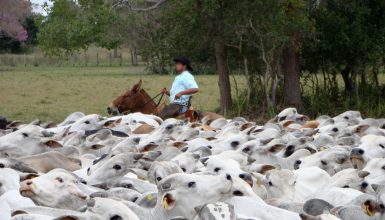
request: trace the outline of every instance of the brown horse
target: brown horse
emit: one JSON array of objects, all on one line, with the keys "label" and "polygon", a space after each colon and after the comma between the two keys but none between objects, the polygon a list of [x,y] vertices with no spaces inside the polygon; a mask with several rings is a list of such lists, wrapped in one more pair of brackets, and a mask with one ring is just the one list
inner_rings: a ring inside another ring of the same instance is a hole
[{"label": "brown horse", "polygon": [[[112,101],[112,102],[107,108],[108,115],[109,114],[115,115],[132,112],[140,112],[146,114],[152,114],[157,115],[165,106],[163,102],[159,105],[155,103],[154,98],[151,98],[145,90],[141,88],[142,82],[141,80],[136,84],[134,85],[132,89],[129,89]],[[198,114],[193,114],[192,111],[188,111],[186,114],[182,114],[176,117],[179,119],[182,119],[188,117],[192,120],[199,120],[206,116],[208,116],[210,120],[214,120],[218,118],[222,118],[223,116],[210,112],[202,112]]]}]

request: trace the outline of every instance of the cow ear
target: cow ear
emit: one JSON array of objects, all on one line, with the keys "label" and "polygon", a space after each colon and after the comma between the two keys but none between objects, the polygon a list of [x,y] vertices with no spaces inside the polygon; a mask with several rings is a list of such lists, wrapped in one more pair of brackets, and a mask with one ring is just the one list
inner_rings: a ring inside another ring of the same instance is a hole
[{"label": "cow ear", "polygon": [[91,149],[94,150],[98,150],[104,147],[104,145],[99,144],[95,144],[91,146]]},{"label": "cow ear", "polygon": [[198,162],[199,158],[200,160],[200,155],[195,153],[191,154],[193,155],[193,160],[194,158],[195,162]]},{"label": "cow ear", "polygon": [[58,142],[54,140],[46,140],[48,141],[43,141],[42,143],[43,145],[48,147],[51,148],[60,148],[64,146]]},{"label": "cow ear", "polygon": [[148,151],[150,152],[147,152],[147,154],[143,154],[145,155],[141,158],[145,160],[153,161],[161,155],[162,155],[162,152],[160,151]]},{"label": "cow ear", "polygon": [[104,126],[107,127],[111,128],[116,127],[116,125],[120,124],[122,120],[122,118],[120,118],[116,120],[109,120],[104,123]]},{"label": "cow ear", "polygon": [[25,164],[22,162],[20,161],[13,166],[10,167],[21,172],[26,173],[37,174],[38,172]]},{"label": "cow ear", "polygon": [[360,171],[359,170],[358,175],[360,178],[364,178],[370,174],[370,172],[366,171]]},{"label": "cow ear", "polygon": [[146,170],[133,168],[131,169],[129,169],[129,171],[135,174],[136,176],[137,174],[138,179],[145,180],[146,180],[148,176],[148,172]]},{"label": "cow ear", "polygon": [[142,80],[141,80],[136,84],[134,85],[131,91],[135,93],[140,91],[141,90]]},{"label": "cow ear", "polygon": [[276,167],[271,165],[263,165],[260,170],[259,173],[264,174],[268,171],[274,169],[276,169]]},{"label": "cow ear", "polygon": [[375,192],[379,191],[377,190],[380,189],[381,185],[377,184],[371,184],[371,186]]},{"label": "cow ear", "polygon": [[365,132],[370,126],[368,125],[361,125],[357,126],[354,130],[354,132],[360,135],[362,135],[364,131]]},{"label": "cow ear", "polygon": [[278,152],[285,148],[285,145],[283,144],[276,144],[267,148],[268,151],[274,153]]},{"label": "cow ear", "polygon": [[147,144],[143,149],[143,152],[146,152],[154,150],[157,146],[158,148],[158,145],[153,143],[149,143],[151,144]]},{"label": "cow ear", "polygon": [[152,163],[152,162],[141,160],[139,160],[139,163],[143,166],[145,170],[147,170],[151,167]]},{"label": "cow ear", "polygon": [[75,216],[71,216],[70,215],[66,216],[62,216],[55,219],[53,220],[79,220],[79,218]]},{"label": "cow ear", "polygon": [[174,217],[169,220],[188,220],[188,219],[184,217],[180,217],[178,216],[179,217]]},{"label": "cow ear", "polygon": [[205,158],[201,158],[200,161],[200,162],[206,166],[207,162],[209,158],[210,157],[203,157]]},{"label": "cow ear", "polygon": [[40,174],[32,173],[19,173],[20,179],[20,181],[22,181],[35,178],[40,176],[38,175]]},{"label": "cow ear", "polygon": [[184,146],[187,145],[185,142],[177,141],[179,142],[175,142],[174,141],[173,146],[179,149]]},{"label": "cow ear", "polygon": [[95,137],[99,139],[100,140],[105,140],[112,135],[112,131],[109,129],[102,129],[98,131],[97,131],[93,138],[94,139]]},{"label": "cow ear", "polygon": [[260,140],[261,144],[264,145],[268,143],[274,139],[272,138],[267,138],[269,139],[264,139]]},{"label": "cow ear", "polygon": [[24,214],[28,214],[26,211],[22,210],[16,210],[12,212],[11,215],[13,217],[17,215]]},{"label": "cow ear", "polygon": [[136,153],[133,155],[133,159],[136,160],[138,160],[142,158],[144,155],[143,153]]}]

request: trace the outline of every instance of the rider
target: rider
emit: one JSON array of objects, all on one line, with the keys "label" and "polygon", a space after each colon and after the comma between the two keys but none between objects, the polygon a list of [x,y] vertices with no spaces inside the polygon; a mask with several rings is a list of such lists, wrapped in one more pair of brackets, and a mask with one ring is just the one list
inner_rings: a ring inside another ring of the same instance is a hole
[{"label": "rider", "polygon": [[179,57],[174,59],[175,64],[175,68],[178,74],[175,78],[170,91],[167,90],[167,88],[163,88],[161,92],[169,96],[170,104],[164,107],[164,109],[158,115],[163,119],[174,117],[178,116],[179,114],[184,113],[188,110],[191,96],[199,91],[199,89],[194,77],[191,73],[193,69],[190,65],[190,60],[185,57]]}]

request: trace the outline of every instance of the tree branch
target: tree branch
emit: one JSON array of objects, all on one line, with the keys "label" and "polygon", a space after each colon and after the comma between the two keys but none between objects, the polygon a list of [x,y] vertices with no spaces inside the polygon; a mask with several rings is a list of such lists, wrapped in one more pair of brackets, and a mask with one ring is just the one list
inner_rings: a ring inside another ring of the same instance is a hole
[{"label": "tree branch", "polygon": [[153,3],[154,3],[153,5],[148,7],[142,8],[137,8],[133,6],[132,5],[129,0],[120,0],[113,4],[113,7],[126,7],[130,9],[128,10],[135,11],[139,11],[144,12],[156,9],[157,8],[161,5],[167,1],[168,0],[146,0],[146,2]]}]

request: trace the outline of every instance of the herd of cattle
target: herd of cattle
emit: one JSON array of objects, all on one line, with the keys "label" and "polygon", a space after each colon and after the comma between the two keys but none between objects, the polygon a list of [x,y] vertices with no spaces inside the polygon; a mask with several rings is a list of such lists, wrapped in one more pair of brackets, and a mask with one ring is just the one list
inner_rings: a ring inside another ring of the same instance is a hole
[{"label": "herd of cattle", "polygon": [[94,114],[88,115],[78,112],[71,114],[60,124],[34,122],[27,124],[17,121],[0,123],[0,199],[0,220],[16,219],[33,220],[137,220],[177,220],[181,219],[224,220],[242,219],[259,220],[292,220],[296,219],[319,220],[344,219],[348,220],[385,219],[385,119],[362,118],[360,112],[348,111],[334,117],[321,116],[313,120],[299,113],[293,108],[287,108],[262,126],[241,118],[212,120],[205,118],[198,122],[173,119],[161,120],[158,116],[135,113],[107,118]]}]

